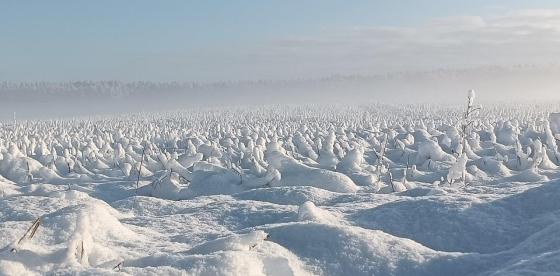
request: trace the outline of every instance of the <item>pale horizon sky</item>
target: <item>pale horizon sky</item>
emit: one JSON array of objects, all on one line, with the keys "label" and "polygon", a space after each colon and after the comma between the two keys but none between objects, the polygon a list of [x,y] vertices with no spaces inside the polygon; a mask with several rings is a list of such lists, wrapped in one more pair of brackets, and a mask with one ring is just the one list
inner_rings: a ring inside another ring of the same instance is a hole
[{"label": "pale horizon sky", "polygon": [[0,81],[63,81],[86,80],[206,81],[307,78],[333,75],[372,74],[388,72],[519,64],[545,64],[560,62],[560,2],[543,0],[529,1],[481,1],[319,1],[108,1],[0,1]]}]

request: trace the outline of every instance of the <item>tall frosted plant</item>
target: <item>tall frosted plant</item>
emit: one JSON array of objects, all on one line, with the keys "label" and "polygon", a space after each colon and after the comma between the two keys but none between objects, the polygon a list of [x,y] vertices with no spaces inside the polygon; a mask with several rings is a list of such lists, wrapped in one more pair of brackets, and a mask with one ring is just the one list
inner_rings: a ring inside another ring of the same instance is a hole
[{"label": "tall frosted plant", "polygon": [[463,116],[461,127],[461,146],[462,144],[461,154],[465,152],[466,140],[470,132],[471,127],[475,121],[472,118],[477,112],[481,110],[481,106],[476,108],[474,106],[475,95],[476,97],[475,91],[472,89],[468,91],[467,102],[467,106]]}]

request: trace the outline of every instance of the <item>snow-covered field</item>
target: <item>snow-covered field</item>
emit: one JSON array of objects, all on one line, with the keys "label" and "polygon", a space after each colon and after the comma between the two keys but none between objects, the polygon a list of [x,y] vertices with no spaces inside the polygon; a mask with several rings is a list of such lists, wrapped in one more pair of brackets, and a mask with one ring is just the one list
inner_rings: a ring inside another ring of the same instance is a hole
[{"label": "snow-covered field", "polygon": [[560,127],[559,105],[488,105],[480,109],[470,103],[464,106],[405,105],[329,106],[281,106],[187,110],[175,113],[133,114],[86,120],[7,121],[0,125],[0,275],[67,274],[176,275],[560,275],[560,155],[559,151]]}]

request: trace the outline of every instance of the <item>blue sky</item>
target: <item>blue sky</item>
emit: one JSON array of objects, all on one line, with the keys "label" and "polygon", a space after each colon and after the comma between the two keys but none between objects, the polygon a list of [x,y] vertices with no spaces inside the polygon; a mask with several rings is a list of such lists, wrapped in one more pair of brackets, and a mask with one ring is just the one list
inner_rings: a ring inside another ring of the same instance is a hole
[{"label": "blue sky", "polygon": [[[479,0],[471,1],[328,1],[62,1],[0,1],[0,80],[19,81],[53,81],[113,79],[119,80],[186,81],[238,80],[245,79],[284,79],[342,74],[372,74],[387,71],[412,70],[446,67],[459,67],[510,63],[534,63],[554,61],[556,45],[559,1],[485,1]],[[508,22],[526,22],[521,26],[515,25],[516,30],[528,29],[529,34],[523,34],[535,42],[526,46],[526,39],[509,39],[518,32],[511,32],[512,26],[503,29],[503,17]],[[498,46],[486,52],[489,34],[509,44],[505,45],[512,52],[504,53]],[[464,41],[474,47],[460,51],[455,45]],[[444,25],[448,29],[434,34],[432,28],[434,21],[439,29]],[[469,36],[459,36],[464,27],[468,27]],[[442,46],[440,41],[454,41]],[[410,48],[405,48],[417,36]],[[467,54],[467,59],[455,58]],[[543,30],[550,32],[542,36]],[[527,53],[527,47],[534,50]],[[488,52],[493,56],[489,61]]]}]

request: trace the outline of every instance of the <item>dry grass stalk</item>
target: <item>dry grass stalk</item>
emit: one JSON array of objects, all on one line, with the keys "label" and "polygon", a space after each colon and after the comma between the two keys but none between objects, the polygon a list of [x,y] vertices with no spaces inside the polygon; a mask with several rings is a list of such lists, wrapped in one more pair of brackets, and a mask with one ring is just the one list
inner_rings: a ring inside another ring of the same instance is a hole
[{"label": "dry grass stalk", "polygon": [[[37,231],[38,227],[39,227],[41,222],[40,217],[34,221],[34,222],[28,229],[25,233],[18,241],[16,244],[16,246],[18,246],[22,244],[24,240],[31,240],[34,236]],[[15,247],[11,249],[11,252],[17,252],[17,250]]]}]

